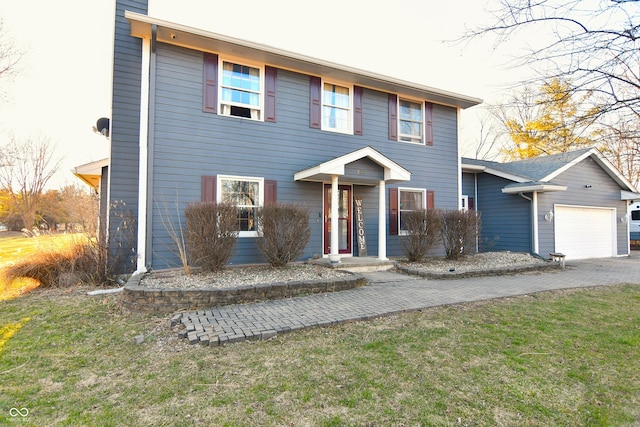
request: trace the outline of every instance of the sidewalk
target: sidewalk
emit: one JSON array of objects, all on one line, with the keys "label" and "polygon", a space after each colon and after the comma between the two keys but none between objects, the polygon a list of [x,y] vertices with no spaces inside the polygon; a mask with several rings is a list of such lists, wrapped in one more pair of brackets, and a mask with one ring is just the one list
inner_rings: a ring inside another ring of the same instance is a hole
[{"label": "sidewalk", "polygon": [[387,271],[361,273],[370,281],[368,286],[345,291],[250,304],[228,306],[179,314],[171,318],[174,323],[181,323],[186,327],[178,334],[190,342],[213,346],[253,339],[268,339],[280,333],[308,328],[332,325],[352,321],[363,320],[436,306],[505,297],[558,289],[611,285],[623,283],[640,283],[640,257],[635,253],[630,257],[569,261],[565,270],[523,273],[518,275],[439,280],[426,279]]}]

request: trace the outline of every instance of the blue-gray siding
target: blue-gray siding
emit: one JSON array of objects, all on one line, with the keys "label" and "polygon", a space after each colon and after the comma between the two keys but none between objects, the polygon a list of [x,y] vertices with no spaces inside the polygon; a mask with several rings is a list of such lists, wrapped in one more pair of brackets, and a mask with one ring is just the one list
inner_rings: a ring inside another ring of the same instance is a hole
[{"label": "blue-gray siding", "polygon": [[476,210],[480,212],[482,224],[480,243],[480,252],[494,251],[532,252],[531,231],[531,202],[517,195],[503,194],[501,189],[512,182],[502,178],[487,174],[478,174],[478,197],[476,201]]},{"label": "blue-gray siding", "polygon": [[[109,177],[109,203],[117,208],[110,209],[109,228],[109,236],[112,253],[123,250],[117,248],[119,241],[134,245],[132,250],[126,250],[127,264],[132,263],[136,253],[136,241],[131,238],[136,236],[136,224],[129,221],[127,230],[123,231],[123,218],[130,215],[137,218],[138,202],[139,141],[140,113],[141,63],[141,40],[130,36],[130,26],[124,15],[125,10],[141,13],[147,13],[147,0],[116,0],[116,16],[115,17],[112,108],[111,122],[112,126]],[[106,201],[106,192],[102,195]]]},{"label": "blue-gray siding", "polygon": [[[458,191],[457,112],[455,108],[434,105],[433,117],[435,142],[433,146],[418,145],[389,141],[388,136],[388,97],[386,93],[365,89],[363,98],[364,136],[348,135],[309,128],[309,76],[285,70],[277,70],[277,123],[259,122],[240,118],[220,116],[202,111],[203,56],[201,52],[160,44],[157,48],[153,146],[153,212],[151,229],[153,256],[151,263],[154,268],[175,267],[178,262],[173,245],[156,211],[166,204],[175,222],[187,202],[200,200],[201,176],[223,174],[260,177],[277,181],[278,202],[300,202],[309,206],[312,235],[304,257],[322,254],[322,183],[294,182],[294,173],[367,146],[371,147],[412,172],[411,181],[400,185],[434,190],[436,208],[455,209],[458,205]],[[354,194],[362,196],[365,201],[365,217],[370,255],[377,255],[378,188],[373,186],[354,186]],[[256,262],[261,260],[252,238],[239,238],[232,263]],[[397,236],[388,236],[387,256],[397,256],[401,254]],[[357,165],[372,173],[377,173],[371,162],[364,160]]]},{"label": "blue-gray siding", "polygon": [[476,173],[463,173],[462,178],[462,195],[465,195],[469,197],[469,199],[474,199],[474,206],[475,208],[476,189],[475,191],[476,183]]}]

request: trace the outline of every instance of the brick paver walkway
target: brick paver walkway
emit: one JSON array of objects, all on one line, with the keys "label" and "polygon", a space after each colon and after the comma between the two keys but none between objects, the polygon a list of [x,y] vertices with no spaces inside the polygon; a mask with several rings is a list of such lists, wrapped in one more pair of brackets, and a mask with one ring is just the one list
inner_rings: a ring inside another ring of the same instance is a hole
[{"label": "brick paver walkway", "polygon": [[192,343],[199,343],[212,346],[251,339],[266,339],[281,333],[307,328],[327,326],[355,320],[363,320],[435,306],[533,293],[547,290],[608,285],[624,283],[640,283],[640,256],[567,262],[567,269],[547,272],[524,273],[516,275],[442,280],[425,279],[392,272],[361,273],[370,281],[368,286],[345,291],[249,304],[227,306],[179,314],[173,317],[173,322],[182,323],[186,328],[178,333]]}]

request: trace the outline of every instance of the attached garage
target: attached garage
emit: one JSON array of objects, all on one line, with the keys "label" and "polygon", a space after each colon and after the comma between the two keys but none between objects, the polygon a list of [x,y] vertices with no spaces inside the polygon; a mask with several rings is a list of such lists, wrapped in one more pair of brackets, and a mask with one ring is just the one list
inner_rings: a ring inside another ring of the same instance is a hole
[{"label": "attached garage", "polygon": [[612,208],[555,205],[554,210],[555,251],[564,253],[568,259],[579,259],[609,257],[616,256],[615,250],[617,246],[615,229],[616,225],[616,211]]},{"label": "attached garage", "polygon": [[462,158],[462,194],[469,195],[469,206],[473,195],[475,207],[482,212],[481,250],[501,250],[522,251],[522,247],[530,242],[530,252],[546,257],[551,253],[558,252],[565,254],[567,260],[616,257],[630,254],[629,221],[627,211],[630,200],[640,200],[640,192],[594,147],[569,152],[504,163],[474,159]]}]

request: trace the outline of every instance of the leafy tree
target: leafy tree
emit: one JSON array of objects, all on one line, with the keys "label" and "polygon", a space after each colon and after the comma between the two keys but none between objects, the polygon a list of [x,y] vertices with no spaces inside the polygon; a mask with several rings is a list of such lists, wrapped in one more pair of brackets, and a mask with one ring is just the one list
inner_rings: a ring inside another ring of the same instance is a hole
[{"label": "leafy tree", "polygon": [[40,137],[36,139],[30,138],[21,143],[13,139],[3,152],[7,162],[0,166],[0,189],[7,191],[10,197],[10,211],[21,217],[24,227],[29,228],[36,224],[36,215],[43,196],[44,190],[46,185],[60,167],[61,161],[54,159],[54,147],[47,138]]},{"label": "leafy tree", "polygon": [[513,142],[513,146],[502,150],[503,155],[510,160],[517,160],[570,151],[575,149],[594,145],[595,141],[588,131],[593,119],[593,109],[585,112],[580,110],[586,99],[575,100],[568,95],[570,92],[568,83],[557,79],[553,79],[541,87],[540,92],[531,105],[525,105],[530,111],[529,118],[517,117],[509,117],[507,112],[503,117],[503,122]]},{"label": "leafy tree", "polygon": [[47,190],[41,197],[36,214],[36,221],[40,226],[42,228],[47,228],[51,230],[56,230],[56,224],[62,221],[64,221],[65,213],[63,206],[63,201],[61,192],[57,190]]}]

